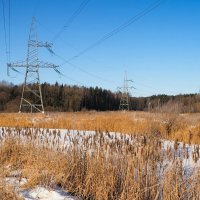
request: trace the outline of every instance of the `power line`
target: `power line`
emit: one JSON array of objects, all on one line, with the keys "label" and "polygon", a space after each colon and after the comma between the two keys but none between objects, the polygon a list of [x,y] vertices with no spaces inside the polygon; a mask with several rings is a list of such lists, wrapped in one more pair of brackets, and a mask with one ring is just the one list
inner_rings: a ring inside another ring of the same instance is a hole
[{"label": "power line", "polygon": [[93,48],[94,48],[106,40],[113,36],[119,32],[123,30],[130,25],[140,19],[147,14],[156,8],[161,5],[161,3],[165,0],[158,0],[133,17],[129,19],[129,20],[118,27],[109,33],[104,36],[96,42],[86,48],[80,52],[76,55],[67,60],[68,59],[62,58],[64,57],[58,56],[56,53],[55,55],[63,60],[63,61],[64,62],[59,65],[61,66],[67,63],[68,64],[76,68],[84,73],[96,78],[100,80],[102,80],[108,82],[114,82],[105,79],[97,75],[87,71],[85,69],[78,67],[80,66],[75,65],[70,62],[71,61],[78,57],[82,55]]},{"label": "power line", "polygon": [[[147,14],[156,8],[161,5],[161,3],[165,0],[158,0],[142,11],[130,19],[125,23],[121,25],[112,31],[108,34],[107,34],[99,40],[98,41],[99,43],[96,42],[97,45],[102,42],[116,34],[127,27]],[[115,81],[111,81],[101,77],[93,73],[89,72],[86,70],[74,64],[73,64],[66,59],[59,55],[54,53],[54,55],[61,59],[65,63],[66,63],[82,72],[88,75],[96,78],[103,81],[107,82],[111,82],[113,83]],[[75,82],[79,82],[71,78],[67,77],[65,78],[67,78],[74,81]],[[158,90],[149,86],[144,86],[149,88],[155,90]],[[79,55],[74,56],[77,57],[81,55]],[[61,74],[64,76],[66,75]],[[41,24],[40,21],[39,23]]]},{"label": "power line", "polygon": [[[100,76],[86,70],[81,67],[78,66],[70,62],[69,62],[63,57],[59,55],[54,52],[53,51],[53,55],[54,55],[65,62],[72,67],[77,69],[82,72],[92,77],[102,81],[105,82],[115,84],[119,84],[118,82],[111,80],[106,79]],[[146,90],[135,88],[136,89],[142,91],[143,91],[150,94],[151,93],[153,93],[153,91],[157,91],[159,90],[155,88],[150,85],[147,85],[137,81],[133,81],[135,85],[136,84],[142,86],[151,90]],[[80,84],[80,82],[75,80],[71,78],[68,79],[70,79],[79,84]],[[175,92],[172,91],[162,91],[166,93],[170,92],[173,93]],[[63,76],[65,76],[64,73]],[[81,83],[81,84],[85,85],[82,83]],[[67,76],[66,78],[68,78]]]},{"label": "power line", "polygon": [[[53,54],[54,55],[64,62],[65,62],[72,67],[77,69],[82,72],[92,77],[96,78],[105,82],[113,83],[118,84],[120,83],[110,80],[106,79],[102,77],[100,77],[100,76],[93,73],[89,72],[86,70],[72,63],[68,62],[65,61],[67,61],[64,57],[59,55],[54,51]],[[52,34],[52,32],[49,28],[44,25],[37,19],[36,21],[38,22],[40,26],[41,26],[49,32],[51,32]],[[58,38],[63,42],[67,42],[61,38]],[[76,82],[80,84],[80,82],[78,81],[73,80]]]},{"label": "power line", "polygon": [[11,16],[10,15],[11,15],[10,8],[10,0],[9,1],[9,5],[8,3],[9,7],[9,28],[8,30],[9,34],[8,38],[9,36],[9,41],[8,39],[9,43],[8,45],[9,47],[8,46],[9,50],[9,63],[10,61],[10,20]]},{"label": "power line", "polygon": [[3,15],[3,20],[4,34],[5,46],[6,52],[6,54],[7,64],[9,60],[8,51],[7,36],[6,26],[5,11],[5,5],[4,0],[2,0],[2,5],[3,13],[2,11]]},{"label": "power line", "polygon": [[[60,37],[57,39],[61,40],[59,41],[63,43],[61,44],[65,43],[69,46],[74,50],[78,51],[79,50],[74,44],[70,43],[67,41],[66,40],[66,39]],[[37,23],[46,31],[49,33],[54,34],[54,32],[48,27],[42,23],[37,19],[36,18]],[[96,62],[100,63],[98,62],[102,63],[103,62],[90,57],[86,57],[86,59],[91,61],[92,62]],[[107,66],[108,68],[111,66]]]},{"label": "power line", "polygon": [[[105,82],[111,83],[118,84],[118,82],[111,80],[106,79],[95,74],[91,72],[89,72],[78,66],[70,62],[67,62],[67,64],[90,76],[97,79],[102,81]],[[157,91],[159,90],[149,85],[144,84],[140,82],[134,81],[133,81],[134,83],[147,88],[151,90],[147,90],[135,88],[134,89],[138,90],[151,94],[154,92],[152,91]],[[68,79],[73,81],[79,84],[85,85],[84,84],[71,78],[66,76],[66,75],[63,74],[63,76],[64,76]],[[64,61],[68,61],[66,59],[59,55],[55,53],[54,54],[55,56]],[[173,93],[175,92],[169,91],[162,91],[165,92],[169,92]]]},{"label": "power line", "polygon": [[77,17],[82,12],[89,2],[91,0],[83,0],[79,7],[78,8],[71,16],[66,22],[65,24],[56,35],[52,38],[51,42],[54,42],[59,36],[60,38],[60,36],[65,30],[66,29],[68,28]]},{"label": "power line", "polygon": [[[119,26],[110,32],[106,34],[101,38],[81,51],[67,60],[68,62],[73,60],[79,57],[84,54],[88,51],[94,48],[102,43],[106,40],[117,34],[132,24],[148,14],[149,13],[161,5],[165,0],[158,0],[154,2],[154,3],[147,7],[137,14],[129,19],[129,20]],[[67,62],[64,62],[60,65],[63,65]]]},{"label": "power line", "polygon": [[74,68],[75,68],[84,73],[90,76],[105,82],[112,83],[116,83],[116,82],[109,80],[97,75],[82,68],[70,62],[69,62],[63,57],[59,55],[54,52],[53,53],[54,55],[59,58],[65,62],[69,65],[73,67]]}]

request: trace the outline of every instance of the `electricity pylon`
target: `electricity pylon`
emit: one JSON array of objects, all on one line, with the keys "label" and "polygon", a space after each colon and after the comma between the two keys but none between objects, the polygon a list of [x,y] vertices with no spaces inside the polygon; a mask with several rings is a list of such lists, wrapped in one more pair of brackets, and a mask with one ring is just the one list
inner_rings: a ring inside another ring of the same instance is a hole
[{"label": "electricity pylon", "polygon": [[127,75],[125,71],[124,82],[122,87],[119,87],[117,88],[121,90],[121,97],[120,101],[119,110],[125,111],[129,111],[130,108],[129,103],[129,89],[136,89],[132,86],[128,86],[129,81],[130,82],[134,82],[132,80],[128,80],[127,77]]},{"label": "electricity pylon", "polygon": [[47,48],[50,52],[52,52],[51,48],[52,44],[40,42],[37,39],[37,34],[35,24],[35,19],[33,16],[32,20],[28,42],[28,47],[27,58],[25,62],[7,63],[8,71],[11,69],[17,72],[18,72],[15,68],[21,67],[25,67],[26,68],[25,79],[23,86],[22,94],[20,104],[19,112],[39,112],[44,113],[44,109],[42,95],[40,80],[39,72],[39,68],[53,68],[58,74],[59,72],[56,65],[45,62],[39,61],[38,56],[38,48],[43,47]]}]

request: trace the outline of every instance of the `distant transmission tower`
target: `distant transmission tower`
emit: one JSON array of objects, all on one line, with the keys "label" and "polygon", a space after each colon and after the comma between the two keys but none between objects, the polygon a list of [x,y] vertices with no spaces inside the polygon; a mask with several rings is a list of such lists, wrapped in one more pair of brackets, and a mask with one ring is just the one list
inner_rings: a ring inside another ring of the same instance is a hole
[{"label": "distant transmission tower", "polygon": [[119,110],[125,111],[129,111],[130,108],[129,103],[129,89],[134,89],[132,88],[136,89],[132,86],[128,86],[129,81],[130,82],[134,82],[132,80],[128,80],[127,77],[126,71],[125,73],[123,86],[118,88],[121,90],[121,97],[120,101]]},{"label": "distant transmission tower", "polygon": [[53,68],[58,74],[59,72],[56,65],[45,62],[39,61],[38,56],[38,48],[40,47],[44,47],[51,52],[52,52],[51,48],[52,44],[40,42],[37,40],[37,36],[35,24],[35,19],[33,16],[31,25],[29,38],[28,43],[28,47],[27,58],[25,62],[9,63],[7,64],[8,70],[11,69],[15,71],[18,71],[14,68],[20,67],[24,67],[26,68],[25,81],[24,81],[22,93],[20,105],[19,112],[39,112],[44,113],[44,109],[42,96],[40,80],[39,73],[39,68]]}]

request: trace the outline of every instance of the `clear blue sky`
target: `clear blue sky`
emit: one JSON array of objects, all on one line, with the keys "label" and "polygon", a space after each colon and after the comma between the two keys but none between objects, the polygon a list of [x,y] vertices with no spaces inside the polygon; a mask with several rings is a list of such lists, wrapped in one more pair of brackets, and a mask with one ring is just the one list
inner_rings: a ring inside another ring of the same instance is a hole
[{"label": "clear blue sky", "polygon": [[[60,71],[67,76],[60,76],[52,70],[46,69],[41,70],[41,82],[48,82],[53,83],[58,82],[72,85],[77,84],[74,80],[85,86],[97,86],[115,91],[122,83],[125,69],[127,71],[128,77],[134,81],[133,86],[137,89],[131,92],[133,96],[147,96],[155,94],[164,94],[195,93],[199,91],[200,85],[200,0],[165,0],[160,6],[125,29],[79,57],[70,62],[77,66],[104,79],[97,78],[67,64],[60,67]],[[111,31],[125,22],[151,4],[156,0],[90,0],[85,8],[75,19],[53,44],[53,50],[59,55],[67,59],[72,57]],[[83,0],[10,0],[11,6],[11,32],[10,36],[11,52],[11,62],[26,59],[27,47],[27,43],[32,15],[37,18],[37,29],[39,40],[44,41],[51,41],[54,36],[64,25],[80,5]],[[2,1],[0,7],[0,79],[15,83],[21,83],[25,80],[23,75],[11,72],[12,77],[7,77],[6,66],[6,60],[4,34],[3,24]],[[51,55],[44,49],[40,49],[39,55],[40,59],[57,64],[64,63],[61,59]],[[8,30],[8,0],[4,0],[5,4],[6,20],[7,32]],[[23,74],[26,70],[20,70]]]}]

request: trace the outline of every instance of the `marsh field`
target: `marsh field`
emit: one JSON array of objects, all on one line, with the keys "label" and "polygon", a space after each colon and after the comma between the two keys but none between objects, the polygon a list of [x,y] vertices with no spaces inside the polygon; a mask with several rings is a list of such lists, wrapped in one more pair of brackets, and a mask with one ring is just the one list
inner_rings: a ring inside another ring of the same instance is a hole
[{"label": "marsh field", "polygon": [[158,113],[136,112],[79,112],[75,113],[46,113],[44,114],[0,113],[0,195],[1,199],[19,199],[32,200],[39,199],[43,200],[52,199],[66,199],[109,200],[156,199],[200,199],[200,114],[174,114]]}]

